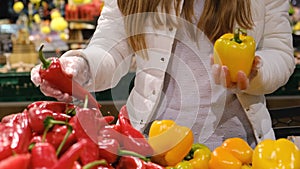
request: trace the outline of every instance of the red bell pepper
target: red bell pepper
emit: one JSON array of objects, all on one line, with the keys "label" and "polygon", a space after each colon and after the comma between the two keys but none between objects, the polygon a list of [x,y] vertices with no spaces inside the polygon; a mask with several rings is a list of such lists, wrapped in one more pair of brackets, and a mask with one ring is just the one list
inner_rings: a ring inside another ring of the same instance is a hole
[{"label": "red bell pepper", "polygon": [[[54,127],[51,131],[47,133],[46,138],[46,142],[47,142],[53,145],[55,149],[58,149],[60,145],[63,141],[66,136],[66,135],[69,131],[69,127],[66,125],[61,125],[63,126]],[[72,131],[69,135],[66,141],[61,150],[62,154],[64,152],[72,145],[77,141],[75,134],[75,130],[72,130]]]},{"label": "red bell pepper", "polygon": [[112,116],[108,116],[98,117],[95,115],[95,111],[92,109],[83,108],[79,108],[77,109],[76,110],[76,114],[75,116],[71,118],[70,123],[73,127],[76,132],[75,132],[77,139],[83,138],[87,138],[91,139],[95,142],[97,142],[97,139],[98,133],[101,128],[114,120],[114,117]]},{"label": "red bell pepper", "polygon": [[75,161],[73,166],[72,169],[82,169],[82,168],[81,164],[77,161]]},{"label": "red bell pepper", "polygon": [[118,152],[120,147],[118,141],[114,139],[110,139],[106,138],[108,139],[99,139],[98,145],[99,153],[99,159],[105,159],[109,164],[113,163],[117,160],[118,156]]},{"label": "red bell pepper", "polygon": [[43,54],[42,50],[44,45],[41,45],[40,49],[39,50],[39,57],[42,63],[42,65],[39,71],[40,76],[42,80],[46,80],[50,83],[51,87],[58,89],[64,93],[68,93],[70,96],[74,96],[76,98],[80,100],[85,100],[86,97],[88,97],[88,103],[90,108],[98,108],[98,110],[101,106],[93,96],[77,82],[73,80],[72,76],[67,74],[66,73],[63,69],[60,61],[59,58],[53,58],[46,60]]},{"label": "red bell pepper", "polygon": [[40,134],[41,132],[42,134],[45,128],[44,125],[44,120],[48,117],[52,117],[56,120],[62,121],[66,121],[71,118],[71,117],[65,114],[61,113],[56,113],[51,110],[47,109],[43,109],[38,107],[33,107],[29,109],[28,108],[29,125],[33,131]]},{"label": "red bell pepper", "polygon": [[27,106],[27,109],[30,109],[34,107],[37,107],[41,109],[47,109],[52,111],[56,113],[61,113],[69,115],[73,113],[70,112],[75,112],[75,110],[76,106],[73,104],[64,102],[52,101],[37,101],[32,103]]},{"label": "red bell pepper", "polygon": [[[97,143],[96,143],[90,139],[88,138],[86,138],[87,142],[86,146],[85,147],[85,148],[80,155],[80,160],[83,166],[84,165],[88,164],[99,159],[99,151]],[[96,167],[92,167],[91,169],[95,169],[98,167],[94,166]]]},{"label": "red bell pepper", "polygon": [[143,161],[144,160],[139,159],[138,157],[128,156],[122,156],[119,161],[117,167],[116,165],[116,169],[146,169],[146,167]]},{"label": "red bell pepper", "polygon": [[45,142],[39,142],[38,144],[37,142],[31,150],[31,154],[32,156],[31,161],[31,165],[32,169],[49,169],[56,164],[58,160],[56,154],[55,148],[49,143]]},{"label": "red bell pepper", "polygon": [[153,154],[153,150],[147,140],[141,132],[136,129],[131,125],[126,107],[126,105],[124,105],[121,109],[118,116],[119,122],[121,128],[121,132],[124,136],[122,137],[123,141],[122,140],[123,147],[124,149],[137,152],[138,153],[145,156],[150,156]]},{"label": "red bell pepper", "polygon": [[32,133],[30,128],[28,125],[27,111],[23,111],[22,113],[19,113],[8,120],[4,123],[0,123],[0,160],[1,160],[11,155],[12,153],[13,152],[18,154],[27,153],[29,144],[32,137]]},{"label": "red bell pepper", "polygon": [[0,169],[28,169],[30,164],[31,154],[27,153],[25,154],[17,154],[9,157],[1,161],[0,162]]},{"label": "red bell pepper", "polygon": [[68,122],[55,120],[51,117],[46,117],[46,119],[44,121],[45,129],[42,137],[42,141],[43,143],[46,139],[48,131],[55,125],[63,125],[67,126],[67,130],[65,135],[63,139],[58,147],[56,151],[56,155],[59,156],[62,150],[62,149],[66,143],[70,135],[72,134],[73,128]]},{"label": "red bell pepper", "polygon": [[80,155],[85,148],[87,141],[84,139],[81,140],[74,144],[60,157],[58,161],[51,169],[72,169],[73,165],[74,167],[74,162],[79,159]]}]

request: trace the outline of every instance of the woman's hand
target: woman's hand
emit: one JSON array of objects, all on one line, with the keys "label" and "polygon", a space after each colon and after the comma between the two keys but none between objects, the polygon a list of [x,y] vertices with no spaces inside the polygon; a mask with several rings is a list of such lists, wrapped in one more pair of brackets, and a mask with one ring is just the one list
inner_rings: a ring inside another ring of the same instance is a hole
[{"label": "woman's hand", "polygon": [[241,90],[246,90],[249,86],[250,81],[257,75],[258,70],[262,65],[262,61],[260,57],[259,56],[255,56],[250,74],[247,78],[246,74],[242,71],[239,71],[237,75],[237,82],[235,82],[235,83],[231,81],[230,74],[227,66],[223,66],[216,64],[214,64],[213,60],[213,56],[211,56],[212,69],[212,73],[214,81],[216,84],[224,86],[225,88]]},{"label": "woman's hand", "polygon": [[[84,58],[75,56],[72,56],[68,57],[61,57],[60,60],[62,66],[65,72],[73,77],[75,81],[82,85],[87,83],[89,80],[90,75],[88,69],[89,71],[88,65]],[[51,87],[51,85],[48,81],[42,80],[39,74],[39,70],[41,65],[36,65],[31,71],[31,79],[33,83],[37,86],[40,86],[40,89],[42,93],[46,96],[52,97],[55,98],[60,101],[68,102],[72,102],[73,98],[69,94],[65,93],[63,93],[59,90]]]}]

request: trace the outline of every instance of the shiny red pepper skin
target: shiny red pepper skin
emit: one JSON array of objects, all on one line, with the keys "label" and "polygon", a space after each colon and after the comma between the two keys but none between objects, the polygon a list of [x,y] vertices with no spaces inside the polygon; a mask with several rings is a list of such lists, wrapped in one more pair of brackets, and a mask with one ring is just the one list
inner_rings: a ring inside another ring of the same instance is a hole
[{"label": "shiny red pepper skin", "polygon": [[31,169],[49,169],[56,164],[58,160],[57,158],[55,149],[50,143],[44,142],[40,142],[35,144],[31,151],[31,156],[32,154],[31,161]]},{"label": "shiny red pepper skin", "polygon": [[146,169],[146,167],[143,161],[140,159],[136,157],[130,156],[122,156],[119,161],[117,167],[116,165],[116,169]]},{"label": "shiny red pepper skin", "polygon": [[[46,137],[46,141],[54,146],[55,149],[57,149],[63,140],[65,136],[68,131],[68,127],[65,125],[61,125],[63,126],[56,125],[51,131],[47,133]],[[64,152],[70,147],[77,141],[75,134],[76,131],[74,130],[72,130],[72,132],[67,139],[66,142],[63,147],[61,151]]]},{"label": "shiny red pepper skin", "polygon": [[42,45],[39,51],[39,57],[41,61],[43,64],[40,69],[39,72],[41,79],[44,80],[48,81],[50,85],[54,88],[58,89],[64,93],[68,93],[70,96],[74,96],[76,98],[80,100],[85,100],[87,96],[88,98],[88,107],[91,108],[98,108],[98,110],[101,106],[97,101],[91,94],[91,93],[84,89],[80,84],[73,80],[72,76],[68,75],[63,69],[60,62],[59,58],[52,58],[48,60],[45,59],[42,52],[43,45]]},{"label": "shiny red pepper skin", "polygon": [[118,116],[119,122],[121,128],[121,132],[124,136],[121,138],[123,139],[122,143],[123,147],[121,148],[131,151],[133,151],[142,155],[146,156],[150,156],[153,154],[153,150],[152,148],[142,133],[136,129],[131,125],[126,107],[126,105],[124,105],[121,109]]},{"label": "shiny red pepper skin", "polygon": [[72,169],[73,165],[74,167],[74,163],[78,158],[79,160],[80,155],[85,148],[87,143],[88,142],[84,139],[81,140],[74,144],[60,157],[58,161],[51,169]]},{"label": "shiny red pepper skin", "polygon": [[42,109],[38,107],[33,107],[29,109],[28,110],[28,119],[29,125],[33,131],[40,134],[43,133],[44,129],[45,129],[44,125],[44,121],[48,116],[52,117],[56,120],[62,121],[66,121],[71,118],[71,117],[65,114],[61,113],[56,113],[51,110],[47,109]]},{"label": "shiny red pepper skin", "polygon": [[100,138],[102,139],[99,139],[98,143],[99,155],[99,159],[105,159],[109,164],[113,163],[117,160],[118,156],[118,151],[120,147],[119,142],[117,140],[113,139],[105,138],[107,139]]},{"label": "shiny red pepper skin", "polygon": [[31,154],[27,153],[25,154],[19,154],[12,156],[9,157],[1,161],[0,162],[0,169],[28,169],[30,164]]},{"label": "shiny red pepper skin", "polygon": [[[87,141],[86,147],[85,145],[85,148],[80,155],[80,160],[83,166],[84,165],[85,165],[91,162],[95,161],[99,159],[99,151],[97,143],[96,143],[90,139],[86,138],[88,139],[84,139]],[[97,169],[97,166],[93,167],[90,169]]]},{"label": "shiny red pepper skin", "polygon": [[100,112],[94,109],[81,108],[77,108],[76,110],[76,114],[75,116],[71,118],[70,123],[73,127],[76,132],[75,132],[77,139],[86,138],[92,139],[95,142],[97,142],[97,138],[99,130],[104,126],[108,124],[114,120],[114,117],[112,116],[108,116],[98,117]]},{"label": "shiny red pepper skin", "polygon": [[82,169],[82,167],[78,161],[75,161],[73,166],[72,169]]},{"label": "shiny red pepper skin", "polygon": [[77,107],[73,104],[64,102],[52,101],[37,101],[28,105],[27,108],[28,109],[35,107],[37,107],[41,109],[47,109],[52,111],[56,113],[59,113],[68,114],[68,112],[73,110]]},{"label": "shiny red pepper skin", "polygon": [[25,110],[21,113],[19,113],[4,122],[0,123],[0,156],[1,160],[9,156],[13,152],[18,154],[27,153],[29,144],[32,137],[32,133],[28,123],[27,111]]}]

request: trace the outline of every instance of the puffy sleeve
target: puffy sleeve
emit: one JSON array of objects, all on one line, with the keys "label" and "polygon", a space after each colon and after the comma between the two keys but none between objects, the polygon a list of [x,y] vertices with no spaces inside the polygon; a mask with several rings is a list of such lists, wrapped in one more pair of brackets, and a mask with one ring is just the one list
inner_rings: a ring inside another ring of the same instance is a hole
[{"label": "puffy sleeve", "polygon": [[96,29],[88,45],[85,49],[68,52],[68,55],[74,55],[81,56],[85,58],[88,62],[91,74],[91,82],[89,86],[85,86],[88,90],[93,91],[102,91],[113,87],[118,84],[119,80],[129,71],[131,59],[133,54],[132,50],[129,46],[127,42],[127,38],[126,33],[124,27],[124,23],[123,16],[119,9],[117,4],[117,0],[106,0],[100,16],[98,20]]},{"label": "puffy sleeve", "polygon": [[291,29],[288,12],[289,6],[289,1],[285,0],[265,0],[265,11],[263,36],[260,41],[257,48],[256,55],[261,57],[263,62],[262,66],[259,70],[257,76],[250,82],[250,86],[245,92],[252,95],[259,95],[268,94],[273,92],[286,83],[293,72],[295,67],[295,61],[293,53],[293,49]]}]

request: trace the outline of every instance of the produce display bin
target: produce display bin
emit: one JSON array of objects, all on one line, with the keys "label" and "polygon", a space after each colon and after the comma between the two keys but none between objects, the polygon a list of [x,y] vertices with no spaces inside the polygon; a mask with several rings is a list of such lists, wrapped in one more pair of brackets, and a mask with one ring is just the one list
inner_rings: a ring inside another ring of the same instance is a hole
[{"label": "produce display bin", "polygon": [[276,138],[286,138],[289,136],[300,136],[300,106],[296,106],[292,107],[288,107],[272,109],[269,110],[272,119],[272,123],[274,130]]},{"label": "produce display bin", "polygon": [[25,72],[21,73],[12,72],[10,73],[0,73],[0,100],[1,102],[5,102],[14,101],[14,102],[21,101],[28,101],[49,100],[53,100],[53,98],[51,98],[44,96],[38,88],[31,82],[30,78],[30,74],[29,72]]}]

